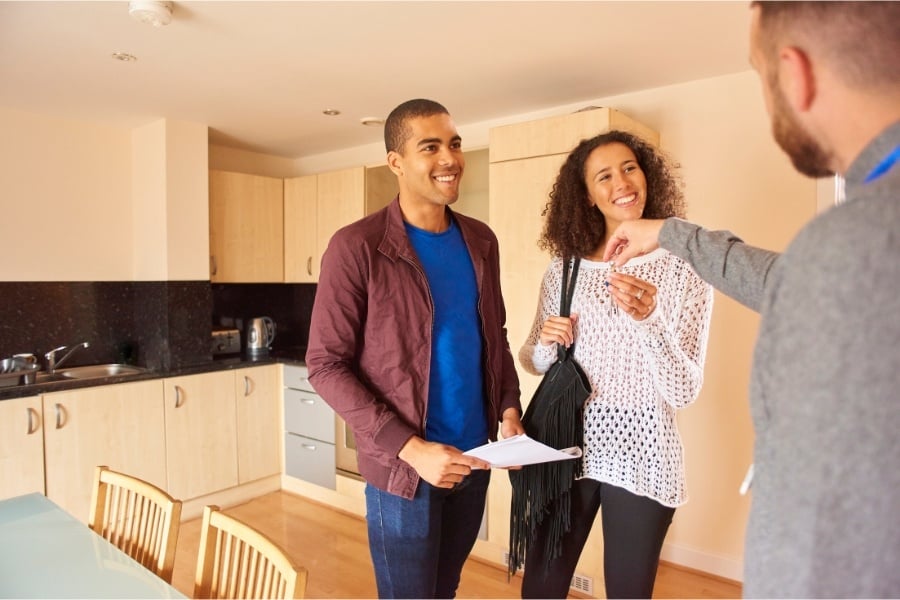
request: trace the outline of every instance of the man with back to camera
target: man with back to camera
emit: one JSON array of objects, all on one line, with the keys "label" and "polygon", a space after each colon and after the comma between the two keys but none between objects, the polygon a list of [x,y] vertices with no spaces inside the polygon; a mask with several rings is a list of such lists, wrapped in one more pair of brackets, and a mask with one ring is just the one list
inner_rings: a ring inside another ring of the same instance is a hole
[{"label": "man with back to camera", "polygon": [[745,546],[744,596],[752,597],[900,597],[900,534],[896,525],[900,478],[900,317],[900,93],[900,2],[752,2],[751,63],[759,73],[775,139],[801,173],[816,178],[838,173],[846,178],[846,201],[806,224],[782,255],[749,246],[729,232],[710,231],[677,219],[627,222],[616,229],[604,257],[619,264],[661,246],[689,262],[703,279],[762,315],[753,363],[750,397],[755,432],[753,498]]},{"label": "man with back to camera", "polygon": [[505,330],[505,309],[500,290],[498,241],[484,223],[449,210],[457,199],[465,163],[459,135],[447,110],[436,102],[416,98],[394,108],[385,123],[386,162],[399,181],[399,195],[389,206],[336,232],[325,252],[313,310],[306,358],[312,385],[348,424],[356,437],[360,472],[366,480],[367,524],[379,598],[454,598],[461,570],[480,530],[491,465],[462,453],[497,437],[498,421],[504,438],[523,432],[518,381]]}]

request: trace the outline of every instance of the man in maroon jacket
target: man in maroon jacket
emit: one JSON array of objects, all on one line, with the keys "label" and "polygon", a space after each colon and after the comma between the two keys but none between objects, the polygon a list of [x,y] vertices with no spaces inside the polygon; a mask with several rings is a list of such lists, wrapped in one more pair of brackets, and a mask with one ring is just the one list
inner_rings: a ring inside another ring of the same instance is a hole
[{"label": "man in maroon jacket", "polygon": [[486,224],[449,210],[457,199],[465,162],[458,133],[447,109],[434,101],[418,99],[405,102],[393,110],[385,124],[386,161],[399,180],[399,196],[385,208],[336,232],[325,252],[312,316],[307,361],[312,385],[353,430],[357,442],[359,470],[365,479],[369,540],[380,597],[453,598],[462,568],[480,529],[491,465],[462,453],[497,438],[498,427],[505,438],[522,432],[518,381],[505,330],[505,309],[500,289],[498,241]]}]

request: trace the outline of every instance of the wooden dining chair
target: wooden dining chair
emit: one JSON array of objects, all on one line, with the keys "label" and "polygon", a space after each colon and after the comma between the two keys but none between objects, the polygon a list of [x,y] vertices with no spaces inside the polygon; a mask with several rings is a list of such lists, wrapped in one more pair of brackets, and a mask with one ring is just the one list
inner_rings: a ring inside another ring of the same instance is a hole
[{"label": "wooden dining chair", "polygon": [[111,470],[105,466],[97,466],[95,476],[89,520],[89,528],[167,582],[171,583],[174,565],[177,537],[180,526],[182,502],[174,499],[161,489],[143,480]]},{"label": "wooden dining chair", "polygon": [[199,553],[193,598],[259,599],[283,599],[304,598],[307,581],[307,570],[299,566],[273,541],[247,524],[221,512],[218,506],[205,506],[204,510]]}]

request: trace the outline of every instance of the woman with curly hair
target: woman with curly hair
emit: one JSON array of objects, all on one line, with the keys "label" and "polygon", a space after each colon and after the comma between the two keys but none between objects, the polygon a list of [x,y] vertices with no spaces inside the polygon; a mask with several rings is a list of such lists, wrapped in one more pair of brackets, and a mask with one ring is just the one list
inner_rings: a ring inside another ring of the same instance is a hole
[{"label": "woman with curly hair", "polygon": [[[661,249],[633,259],[616,270],[601,260],[608,238],[621,222],[643,218],[684,217],[684,202],[678,178],[661,152],[641,139],[624,131],[611,131],[578,143],[561,168],[544,211],[546,221],[539,245],[554,256],[544,276],[534,326],[518,357],[526,370],[540,376],[557,360],[556,344],[574,348],[573,356],[589,377],[593,391],[584,406],[583,475],[571,487],[571,524],[562,537],[560,556],[548,549],[549,519],[545,519],[527,546],[522,594],[524,598],[565,598],[580,555],[601,504],[604,545],[604,575],[607,598],[651,598],[661,547],[676,508],[687,500],[681,439],[676,424],[676,410],[694,402],[701,387],[713,292],[684,261]],[[562,268],[570,268],[575,258],[580,259],[570,317],[559,316]]]}]

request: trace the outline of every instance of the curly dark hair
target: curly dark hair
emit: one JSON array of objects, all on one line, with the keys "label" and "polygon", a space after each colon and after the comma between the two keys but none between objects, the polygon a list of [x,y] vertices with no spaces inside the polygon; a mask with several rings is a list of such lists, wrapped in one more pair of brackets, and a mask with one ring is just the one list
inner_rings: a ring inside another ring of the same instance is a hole
[{"label": "curly dark hair", "polygon": [[415,118],[432,116],[436,114],[449,114],[448,110],[438,102],[426,99],[414,99],[405,102],[396,107],[389,115],[385,123],[384,130],[385,147],[387,152],[395,151],[402,154],[404,145],[412,134],[412,129],[409,125],[408,121]]},{"label": "curly dark hair", "polygon": [[586,184],[584,170],[587,159],[596,148],[613,143],[621,143],[629,147],[634,153],[647,181],[647,196],[643,217],[652,219],[685,216],[685,203],[680,180],[674,172],[679,166],[671,163],[660,150],[633,134],[618,130],[612,130],[589,139],[582,140],[570,153],[561,167],[542,215],[546,217],[544,228],[538,243],[539,247],[563,258],[580,257],[592,254],[606,238],[606,226],[604,216],[590,201]]}]

